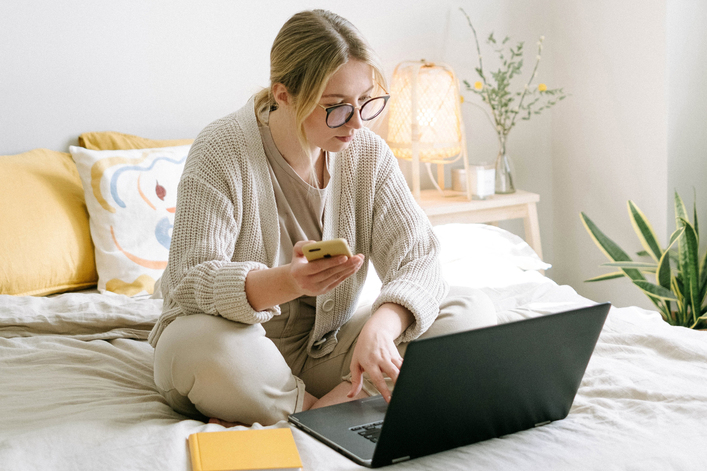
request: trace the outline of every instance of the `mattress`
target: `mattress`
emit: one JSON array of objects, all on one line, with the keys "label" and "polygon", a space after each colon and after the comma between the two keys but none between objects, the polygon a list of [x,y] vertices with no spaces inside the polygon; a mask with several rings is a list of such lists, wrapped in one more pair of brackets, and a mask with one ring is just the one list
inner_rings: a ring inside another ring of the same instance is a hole
[{"label": "mattress", "polygon": [[[187,436],[196,432],[224,430],[222,426],[188,419],[174,412],[155,389],[152,376],[153,349],[144,341],[160,313],[162,300],[79,291],[50,297],[22,297],[0,296],[0,469],[25,470],[45,469],[62,470],[190,470]],[[636,307],[612,307],[568,417],[544,426],[395,465],[400,471],[439,469],[530,470],[534,469],[685,470],[705,469],[707,451],[707,333],[666,325],[657,313]],[[434,228],[442,242],[442,262],[445,276],[450,283],[480,288],[492,298],[500,323],[553,313],[602,301],[585,299],[569,286],[559,285],[539,272],[549,269],[520,238],[494,226],[452,224]],[[293,428],[296,443],[306,470],[352,470],[360,467],[315,439]],[[372,269],[360,302],[370,302],[380,284]],[[284,421],[271,427],[289,427]]]}]

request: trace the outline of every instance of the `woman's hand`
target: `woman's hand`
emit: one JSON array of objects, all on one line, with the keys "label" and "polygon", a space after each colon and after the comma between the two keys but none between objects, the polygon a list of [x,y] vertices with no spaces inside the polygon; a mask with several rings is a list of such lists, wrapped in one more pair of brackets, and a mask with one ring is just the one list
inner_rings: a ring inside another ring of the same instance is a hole
[{"label": "woman's hand", "polygon": [[357,272],[361,267],[364,261],[364,257],[361,253],[351,257],[343,256],[321,259],[310,262],[306,259],[302,250],[303,246],[314,241],[298,241],[293,248],[293,254],[289,269],[290,277],[296,291],[303,295],[314,296],[324,294],[332,290],[347,278]]},{"label": "woman's hand", "polygon": [[367,372],[372,382],[388,403],[390,401],[391,393],[386,383],[384,375],[388,375],[395,384],[398,377],[403,360],[395,344],[395,339],[410,325],[414,322],[414,317],[410,311],[399,305],[391,303],[385,303],[377,310],[366,323],[360,333],[355,347],[351,363],[352,385],[348,397],[355,397],[362,390],[362,374]]},{"label": "woman's hand", "polygon": [[246,278],[245,289],[248,302],[255,311],[261,311],[292,300],[304,295],[314,296],[326,293],[336,287],[345,279],[358,271],[364,262],[364,257],[361,253],[352,257],[340,257],[323,259],[312,262],[308,262],[302,251],[302,246],[313,241],[300,241],[295,244],[291,263],[272,268],[253,270],[249,271]]}]

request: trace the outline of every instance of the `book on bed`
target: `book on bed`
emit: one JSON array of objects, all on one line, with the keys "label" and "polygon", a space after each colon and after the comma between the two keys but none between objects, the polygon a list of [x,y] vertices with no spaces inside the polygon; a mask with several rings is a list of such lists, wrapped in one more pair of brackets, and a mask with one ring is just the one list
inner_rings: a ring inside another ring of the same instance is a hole
[{"label": "book on bed", "polygon": [[191,434],[188,439],[193,471],[266,470],[294,470],[302,468],[302,463],[290,428],[276,428],[276,429],[238,430],[211,432],[202,432]]}]

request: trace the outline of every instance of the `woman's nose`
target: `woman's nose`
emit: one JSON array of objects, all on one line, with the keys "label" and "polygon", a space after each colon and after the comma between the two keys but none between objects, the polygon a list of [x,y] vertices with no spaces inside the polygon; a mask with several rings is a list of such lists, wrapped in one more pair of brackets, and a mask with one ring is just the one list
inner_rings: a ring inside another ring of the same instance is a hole
[{"label": "woman's nose", "polygon": [[363,122],[361,118],[360,109],[356,109],[353,114],[353,115],[347,123],[346,122],[347,127],[349,127],[353,129],[359,129],[363,127]]}]

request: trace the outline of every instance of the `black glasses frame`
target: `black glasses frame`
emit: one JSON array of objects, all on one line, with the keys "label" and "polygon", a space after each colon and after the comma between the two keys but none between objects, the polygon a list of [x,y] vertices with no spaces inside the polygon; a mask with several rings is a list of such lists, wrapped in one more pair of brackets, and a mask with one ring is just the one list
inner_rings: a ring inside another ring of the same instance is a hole
[{"label": "black glasses frame", "polygon": [[[323,108],[326,112],[326,123],[328,127],[334,129],[342,126],[349,122],[357,109],[359,111],[362,121],[369,121],[375,118],[381,114],[385,108],[391,95],[387,94],[367,99],[362,105],[358,107],[348,103],[341,103],[326,108],[324,105],[318,104],[319,107]],[[351,109],[343,123],[333,126],[329,124],[329,117],[331,112],[342,107],[350,107]],[[380,99],[384,100],[383,106],[374,116],[364,119],[362,115],[360,114],[362,109],[371,102]]]}]

